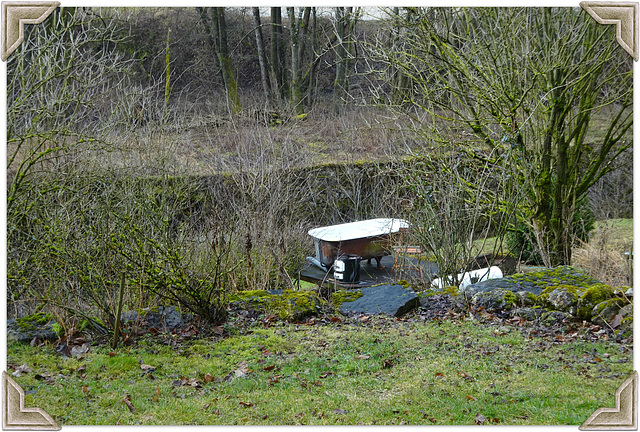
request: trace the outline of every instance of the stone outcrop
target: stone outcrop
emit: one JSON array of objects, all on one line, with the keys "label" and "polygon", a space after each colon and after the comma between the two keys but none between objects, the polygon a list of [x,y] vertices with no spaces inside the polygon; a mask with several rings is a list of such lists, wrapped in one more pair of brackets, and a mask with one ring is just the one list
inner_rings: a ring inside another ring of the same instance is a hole
[{"label": "stone outcrop", "polygon": [[370,315],[382,313],[398,317],[417,307],[419,303],[418,295],[409,288],[402,285],[396,285],[385,284],[381,285],[352,290],[362,292],[362,296],[352,301],[344,301],[340,307],[341,313],[361,313]]}]

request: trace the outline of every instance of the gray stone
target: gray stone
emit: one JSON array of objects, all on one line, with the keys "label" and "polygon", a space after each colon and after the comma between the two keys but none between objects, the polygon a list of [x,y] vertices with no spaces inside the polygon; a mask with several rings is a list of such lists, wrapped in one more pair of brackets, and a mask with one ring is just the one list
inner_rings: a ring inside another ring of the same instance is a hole
[{"label": "gray stone", "polygon": [[621,307],[616,301],[609,300],[602,302],[595,306],[592,312],[592,316],[591,321],[596,324],[603,325],[610,322],[616,314],[618,314],[621,309]]},{"label": "gray stone", "polygon": [[540,318],[540,322],[545,325],[550,327],[556,325],[573,318],[570,314],[564,312],[558,311],[549,311],[542,314]]},{"label": "gray stone", "polygon": [[633,304],[629,304],[621,308],[618,314],[620,314],[622,318],[625,318],[630,316],[633,317]]},{"label": "gray stone", "polygon": [[512,311],[512,316],[519,317],[529,321],[533,321],[539,318],[546,312],[544,309],[540,308],[521,307],[516,309]]},{"label": "gray stone", "polygon": [[524,306],[531,306],[535,304],[536,300],[537,297],[533,294],[527,291],[518,291],[514,293],[518,300],[518,304]]},{"label": "gray stone", "polygon": [[577,307],[577,296],[570,292],[564,288],[558,288],[549,293],[547,300],[551,308],[558,311],[567,312],[573,315],[577,314],[576,313]]},{"label": "gray stone", "polygon": [[508,290],[500,288],[497,288],[490,291],[479,292],[472,297],[471,301],[471,305],[477,309],[481,308],[490,311],[497,311],[512,308],[517,300],[514,294]]},{"label": "gray stone", "polygon": [[175,306],[158,306],[157,311],[145,311],[140,314],[135,311],[124,311],[121,315],[121,319],[123,322],[140,320],[145,321],[147,326],[162,329],[172,330],[180,327],[190,320],[191,315],[187,314],[183,317]]},{"label": "gray stone", "polygon": [[54,319],[44,324],[29,323],[29,325],[25,325],[24,323],[20,324],[14,319],[9,319],[7,322],[7,342],[11,342],[15,341],[23,343],[30,343],[35,336],[42,341],[46,340],[50,341],[54,341],[58,339],[58,335],[54,332],[52,327],[55,323]]},{"label": "gray stone", "polygon": [[383,284],[376,286],[363,288],[359,288],[358,291],[362,292],[363,296],[351,301],[346,301],[342,304],[340,309],[342,313],[354,312],[374,315],[375,314],[382,313],[398,317],[417,307],[419,303],[419,298],[411,289],[398,285]]}]

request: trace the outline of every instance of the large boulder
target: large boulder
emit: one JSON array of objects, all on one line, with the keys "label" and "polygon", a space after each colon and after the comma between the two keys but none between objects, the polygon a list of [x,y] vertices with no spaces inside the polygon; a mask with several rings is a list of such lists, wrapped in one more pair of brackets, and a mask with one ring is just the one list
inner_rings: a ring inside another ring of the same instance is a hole
[{"label": "large boulder", "polygon": [[417,307],[419,303],[419,299],[416,293],[409,288],[402,285],[381,284],[377,286],[361,288],[354,290],[362,293],[362,296],[358,298],[345,300],[340,306],[341,313],[360,313],[372,315],[382,313],[397,317],[402,315]]},{"label": "large boulder", "polygon": [[488,280],[474,284],[469,285],[460,290],[469,299],[478,292],[489,291],[500,288],[514,292],[523,291],[539,296],[543,291],[552,286],[565,285],[587,288],[600,283],[599,281],[588,276],[579,270],[569,266],[563,266],[552,269],[542,269],[537,271],[520,274],[516,274],[499,279]]},{"label": "large boulder", "polygon": [[165,330],[173,330],[181,327],[192,319],[192,315],[187,313],[183,315],[175,306],[160,306],[155,309],[145,309],[140,312],[136,311],[124,311],[121,315],[121,319],[123,323],[132,322],[138,322],[153,328]]}]

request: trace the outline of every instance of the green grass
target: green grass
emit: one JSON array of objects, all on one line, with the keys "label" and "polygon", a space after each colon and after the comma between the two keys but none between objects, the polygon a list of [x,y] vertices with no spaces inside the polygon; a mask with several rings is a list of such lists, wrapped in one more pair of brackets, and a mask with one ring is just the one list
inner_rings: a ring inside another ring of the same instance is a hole
[{"label": "green grass", "polygon": [[[590,234],[589,243],[593,244],[597,243],[606,245],[609,249],[621,252],[626,252],[632,250],[633,244],[633,219],[610,219],[608,220],[596,221],[594,229]],[[473,244],[472,253],[475,255],[480,255],[488,253],[500,253],[504,252],[503,247],[499,248],[497,244],[497,237],[490,237],[485,240],[475,240]]]},{"label": "green grass", "polygon": [[611,249],[620,252],[627,252],[632,250],[633,246],[633,219],[611,219],[603,221],[596,221],[594,230],[590,235],[589,243],[605,243]]},{"label": "green grass", "polygon": [[[514,327],[503,333],[469,320],[424,323],[375,317],[365,323],[358,321],[317,325],[280,324],[275,327],[254,326],[244,333],[217,340],[203,338],[171,344],[175,337],[168,334],[148,340],[138,340],[137,346],[120,348],[114,357],[107,348],[97,348],[83,359],[62,359],[51,346],[33,348],[26,345],[8,346],[8,364],[17,366],[27,363],[34,371],[14,378],[27,393],[25,405],[43,408],[61,424],[311,424],[385,424],[473,424],[478,412],[494,424],[581,424],[597,407],[614,406],[615,389],[632,373],[631,352],[612,342],[589,343],[580,341],[561,343],[555,340],[527,339]],[[139,361],[158,368],[149,375],[140,370]],[[199,379],[200,386],[177,385],[183,379]],[[136,411],[132,413],[121,400],[128,394]],[[596,351],[601,362],[589,363]],[[205,384],[205,373],[217,380]],[[244,377],[234,377],[237,369],[246,372]]]}]

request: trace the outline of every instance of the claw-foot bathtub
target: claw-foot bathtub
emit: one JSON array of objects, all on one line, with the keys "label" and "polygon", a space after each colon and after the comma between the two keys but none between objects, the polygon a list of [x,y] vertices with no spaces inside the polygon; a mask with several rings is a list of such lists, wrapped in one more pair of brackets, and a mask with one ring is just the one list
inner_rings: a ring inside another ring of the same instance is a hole
[{"label": "claw-foot bathtub", "polygon": [[392,250],[392,239],[394,235],[409,229],[409,223],[401,219],[380,218],[317,228],[311,230],[307,233],[314,238],[317,264],[328,269],[333,265],[337,257],[343,254],[350,255],[356,255],[364,259],[370,260],[374,257],[378,262],[380,268],[380,257],[390,255]]}]

